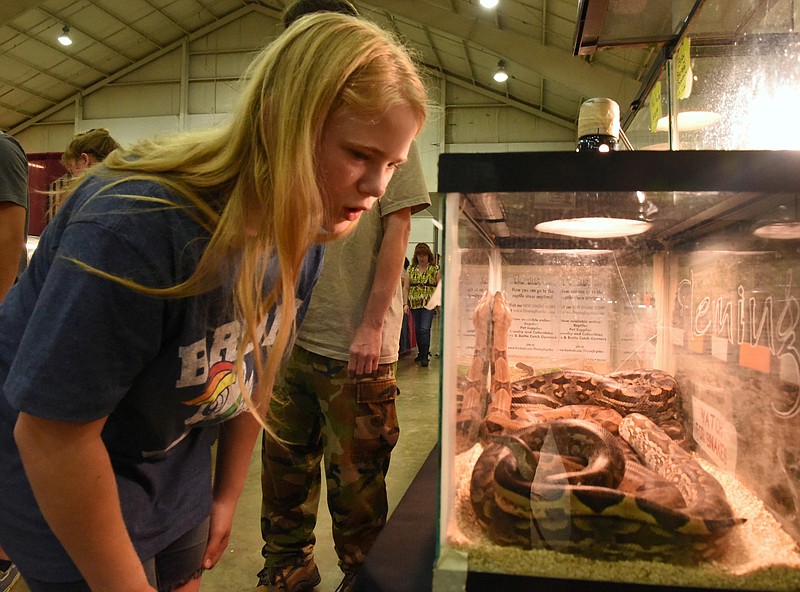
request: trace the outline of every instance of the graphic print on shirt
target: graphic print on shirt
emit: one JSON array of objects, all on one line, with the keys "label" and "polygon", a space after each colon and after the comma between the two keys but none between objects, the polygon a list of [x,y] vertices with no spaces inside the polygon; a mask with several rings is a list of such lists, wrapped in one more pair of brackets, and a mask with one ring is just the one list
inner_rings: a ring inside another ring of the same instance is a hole
[{"label": "graphic print on shirt", "polygon": [[220,361],[213,364],[209,371],[209,381],[203,394],[196,398],[182,403],[187,406],[199,406],[197,413],[186,421],[186,425],[194,425],[210,418],[227,419],[236,414],[244,405],[243,397],[237,383],[234,363],[226,361]]},{"label": "graphic print on shirt", "polygon": [[[190,428],[201,423],[217,423],[231,418],[247,410],[242,389],[252,390],[254,374],[252,359],[252,343],[245,352],[244,385],[239,383],[235,365],[241,332],[241,325],[237,320],[216,327],[210,339],[202,339],[188,346],[178,348],[181,361],[181,375],[176,384],[176,388],[192,387],[205,384],[205,388],[202,394],[192,399],[181,402],[185,406],[196,408],[194,414],[185,420],[185,427]],[[258,343],[262,349],[273,344],[280,321],[280,307],[273,317],[268,320],[269,332],[261,335]],[[298,300],[295,310],[302,304]]]}]

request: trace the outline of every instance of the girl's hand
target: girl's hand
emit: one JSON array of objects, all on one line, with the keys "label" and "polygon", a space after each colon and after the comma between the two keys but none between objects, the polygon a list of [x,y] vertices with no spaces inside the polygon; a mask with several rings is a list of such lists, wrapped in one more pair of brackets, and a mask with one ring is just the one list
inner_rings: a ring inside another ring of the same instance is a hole
[{"label": "girl's hand", "polygon": [[262,427],[249,412],[245,412],[221,424],[217,448],[216,470],[214,477],[214,491],[210,519],[208,540],[203,560],[203,568],[212,569],[221,557],[229,542],[236,505],[244,486],[255,442]]},{"label": "girl's hand", "polygon": [[212,506],[210,520],[208,540],[203,560],[203,568],[207,570],[211,569],[215,566],[222,556],[229,543],[235,509],[235,504],[220,502],[215,501]]}]

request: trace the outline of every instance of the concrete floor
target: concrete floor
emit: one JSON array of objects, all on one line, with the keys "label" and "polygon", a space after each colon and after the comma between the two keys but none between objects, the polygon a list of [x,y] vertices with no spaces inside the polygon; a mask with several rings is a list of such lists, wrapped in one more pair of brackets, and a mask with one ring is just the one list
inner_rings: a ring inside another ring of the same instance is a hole
[{"label": "concrete floor", "polygon": [[[401,434],[392,456],[390,469],[387,476],[389,509],[393,511],[438,439],[440,364],[438,355],[433,356],[429,368],[422,368],[413,361],[415,353],[403,355],[398,363],[398,381],[401,392],[397,403]],[[258,574],[262,566],[260,524],[260,442],[256,447],[251,461],[248,479],[237,509],[230,543],[226,554],[214,569],[204,575],[201,587],[201,592],[233,592],[254,591]],[[322,507],[316,533],[315,557],[323,582],[315,589],[319,592],[333,592],[342,579],[330,532],[331,524],[327,509]],[[24,582],[20,581],[13,588],[13,592],[30,592]],[[321,505],[325,504],[325,493],[323,489]]]}]

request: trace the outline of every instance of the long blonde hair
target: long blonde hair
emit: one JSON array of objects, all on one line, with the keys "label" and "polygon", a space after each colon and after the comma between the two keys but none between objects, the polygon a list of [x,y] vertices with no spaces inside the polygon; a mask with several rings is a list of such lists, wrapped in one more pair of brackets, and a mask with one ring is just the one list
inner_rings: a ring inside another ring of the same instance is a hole
[{"label": "long blonde hair", "polygon": [[[145,293],[174,298],[203,293],[219,284],[220,272],[232,258],[238,263],[233,294],[234,312],[243,328],[237,363],[241,381],[242,358],[249,345],[254,345],[254,364],[258,379],[254,394],[243,393],[253,414],[263,424],[263,416],[280,362],[293,338],[295,289],[306,253],[313,243],[330,237],[320,233],[322,228],[331,228],[317,177],[316,152],[329,117],[345,106],[367,116],[379,116],[394,105],[410,106],[421,128],[426,116],[426,92],[409,54],[385,32],[363,20],[334,13],[318,13],[301,18],[258,55],[245,74],[246,83],[230,123],[221,129],[141,142],[127,151],[115,151],[106,160],[104,166],[126,178],[153,179],[185,196],[198,213],[196,218],[209,232],[211,237],[192,277],[174,287],[159,289],[133,284],[121,278],[109,278]],[[263,357],[258,346],[269,309],[281,302],[285,305],[269,355]],[[280,274],[270,292],[263,291],[268,264],[273,255],[277,259]],[[100,270],[90,270],[108,277]]]}]

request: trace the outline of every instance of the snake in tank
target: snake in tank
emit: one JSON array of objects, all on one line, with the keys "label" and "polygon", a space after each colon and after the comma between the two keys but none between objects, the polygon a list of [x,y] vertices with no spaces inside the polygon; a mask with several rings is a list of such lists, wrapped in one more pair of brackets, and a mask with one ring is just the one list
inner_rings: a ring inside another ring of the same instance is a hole
[{"label": "snake in tank", "polygon": [[510,309],[502,293],[482,297],[473,317],[476,333],[475,355],[462,389],[464,394],[457,418],[457,452],[463,452],[479,441],[484,448],[472,470],[470,485],[470,505],[484,532],[494,543],[621,558],[645,557],[674,562],[690,562],[716,557],[724,547],[724,539],[743,519],[735,517],[722,487],[693,457],[682,416],[679,387],[673,377],[661,370],[632,370],[603,375],[577,370],[552,371],[512,382],[507,357]]}]

